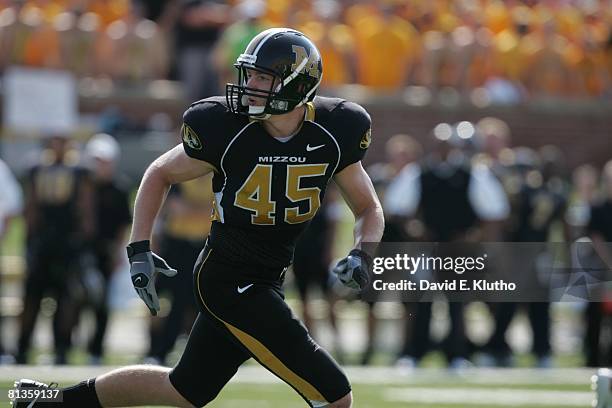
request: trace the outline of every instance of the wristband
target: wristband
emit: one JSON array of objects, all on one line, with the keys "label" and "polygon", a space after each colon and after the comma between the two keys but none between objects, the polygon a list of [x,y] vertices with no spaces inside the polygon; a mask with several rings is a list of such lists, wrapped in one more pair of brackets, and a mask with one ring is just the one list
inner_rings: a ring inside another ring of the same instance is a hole
[{"label": "wristband", "polygon": [[141,240],[143,241],[138,241],[130,243],[126,248],[128,257],[129,258],[137,254],[146,252],[150,252],[150,241],[148,240]]},{"label": "wristband", "polygon": [[373,260],[371,256],[363,250],[355,248],[349,252],[349,255],[356,256],[360,258],[365,261],[368,271],[372,264]]}]

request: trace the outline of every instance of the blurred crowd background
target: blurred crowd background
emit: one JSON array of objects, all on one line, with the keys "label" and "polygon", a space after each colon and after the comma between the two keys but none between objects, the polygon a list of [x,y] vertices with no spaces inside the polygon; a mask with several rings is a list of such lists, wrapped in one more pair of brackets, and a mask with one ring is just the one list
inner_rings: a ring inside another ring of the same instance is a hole
[{"label": "blurred crowd background", "polygon": [[[604,271],[612,261],[612,171],[612,3],[608,0],[497,1],[493,0],[266,1],[146,0],[0,0],[0,103],[3,107],[0,172],[0,236],[3,240],[0,267],[0,363],[112,363],[128,349],[138,354],[130,360],[172,363],[196,311],[191,295],[191,268],[210,226],[211,194],[209,177],[173,187],[156,230],[155,249],[181,273],[175,279],[161,279],[162,318],[146,319],[146,310],[131,291],[124,252],[134,191],[148,162],[179,141],[181,114],[192,101],[224,92],[224,84],[235,80],[234,61],[254,34],[269,26],[289,26],[307,33],[321,49],[324,67],[321,95],[340,95],[364,104],[373,117],[373,142],[365,162],[386,211],[385,241],[592,242]],[[287,283],[288,298],[317,338],[344,363],[393,364],[404,371],[433,362],[458,369],[474,365],[612,366],[612,302],[463,304],[442,302],[410,304],[362,303],[333,280],[328,267],[352,245],[351,214],[333,189],[296,249],[294,271]],[[62,116],[57,127],[44,125]],[[575,267],[569,255],[565,266]]]},{"label": "blurred crowd background", "polygon": [[318,44],[326,64],[323,86],[332,87],[348,84],[364,85],[379,91],[391,91],[407,85],[423,86],[433,91],[450,86],[463,94],[482,87],[497,98],[510,103],[533,97],[550,96],[569,98],[610,98],[612,67],[611,4],[606,0],[547,0],[543,1],[495,0],[405,0],[352,1],[330,0],[301,1],[277,0],[215,1],[101,0],[1,0],[0,5],[0,71],[13,64],[68,70],[80,77],[105,78],[120,82],[171,78],[186,81],[189,97],[195,99],[217,91],[234,74],[231,65],[254,33],[271,26],[289,26],[303,31]]}]

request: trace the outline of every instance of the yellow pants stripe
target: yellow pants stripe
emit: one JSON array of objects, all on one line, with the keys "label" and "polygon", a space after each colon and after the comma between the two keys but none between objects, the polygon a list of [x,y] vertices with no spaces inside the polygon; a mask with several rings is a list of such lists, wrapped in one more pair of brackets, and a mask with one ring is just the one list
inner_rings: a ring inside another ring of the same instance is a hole
[{"label": "yellow pants stripe", "polygon": [[317,389],[290,369],[279,359],[264,345],[259,341],[250,335],[220,318],[206,305],[202,295],[200,283],[200,275],[205,263],[212,251],[211,249],[202,263],[196,276],[198,292],[203,305],[213,316],[225,325],[228,329],[257,359],[265,366],[282,379],[293,386],[299,392],[309,400],[313,402],[325,402],[326,400]]}]

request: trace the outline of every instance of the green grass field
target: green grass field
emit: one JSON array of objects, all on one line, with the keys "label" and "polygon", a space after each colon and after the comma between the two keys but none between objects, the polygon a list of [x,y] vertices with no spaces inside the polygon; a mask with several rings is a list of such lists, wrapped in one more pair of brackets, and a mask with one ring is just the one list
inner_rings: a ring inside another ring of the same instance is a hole
[{"label": "green grass field", "polygon": [[[590,377],[593,371],[582,369],[554,369],[545,371],[526,369],[472,369],[459,374],[437,369],[421,369],[409,374],[399,374],[396,370],[385,368],[348,368],[347,373],[353,380],[355,408],[425,408],[514,407],[518,408],[589,407],[594,395],[590,388]],[[289,387],[277,380],[260,367],[252,366],[242,370],[209,406],[213,408],[301,408],[306,406],[302,399]],[[12,384],[6,376],[40,375],[38,379],[58,381],[62,385],[67,385],[89,376],[96,370],[103,372],[104,368],[87,368],[71,367],[58,369],[31,367],[5,368],[0,369],[0,391],[5,397]]]}]

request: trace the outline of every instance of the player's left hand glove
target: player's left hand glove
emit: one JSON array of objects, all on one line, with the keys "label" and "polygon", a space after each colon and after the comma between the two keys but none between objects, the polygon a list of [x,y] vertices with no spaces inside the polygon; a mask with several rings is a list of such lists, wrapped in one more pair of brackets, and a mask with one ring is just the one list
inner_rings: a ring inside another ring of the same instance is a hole
[{"label": "player's left hand glove", "polygon": [[373,259],[364,251],[357,249],[353,249],[346,258],[343,259],[334,267],[333,272],[344,285],[356,290],[363,290],[369,282],[369,276],[368,271]]},{"label": "player's left hand glove", "polygon": [[159,300],[156,291],[155,284],[158,273],[161,273],[171,278],[177,274],[177,270],[170,267],[165,260],[151,251],[149,241],[140,241],[129,244],[126,248],[130,264],[131,280],[137,293],[147,306],[154,317],[160,309]]}]

